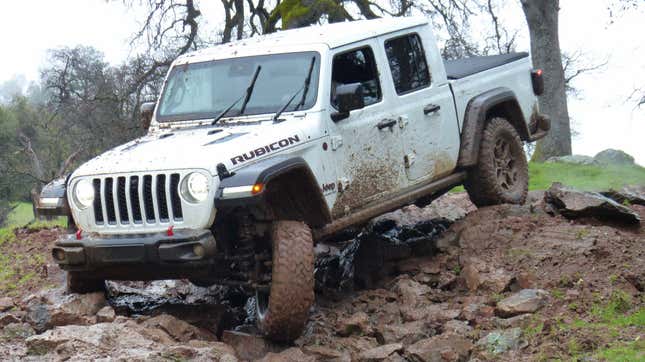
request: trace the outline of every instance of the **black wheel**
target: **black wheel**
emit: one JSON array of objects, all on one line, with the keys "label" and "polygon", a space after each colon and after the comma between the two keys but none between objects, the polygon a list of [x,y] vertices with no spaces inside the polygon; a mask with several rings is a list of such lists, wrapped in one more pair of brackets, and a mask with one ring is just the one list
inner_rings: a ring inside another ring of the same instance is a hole
[{"label": "black wheel", "polygon": [[521,139],[513,126],[506,120],[502,118],[493,118],[487,123],[482,136],[477,165],[470,170],[466,181],[464,185],[473,203],[479,207],[504,203],[521,204],[525,202],[528,190],[528,166]]},{"label": "black wheel", "polygon": [[66,284],[66,288],[68,292],[73,293],[78,293],[80,294],[96,292],[105,291],[105,280],[103,279],[92,278],[87,276],[83,273],[77,272],[67,272]]},{"label": "black wheel", "polygon": [[291,341],[297,338],[302,332],[308,319],[309,311],[314,301],[314,281],[313,274],[314,262],[313,241],[310,228],[304,223],[293,221],[278,221],[273,224],[271,235],[272,250],[271,277],[271,283],[270,288],[257,288],[256,293],[256,299],[257,321],[259,329],[269,338],[278,341]]}]

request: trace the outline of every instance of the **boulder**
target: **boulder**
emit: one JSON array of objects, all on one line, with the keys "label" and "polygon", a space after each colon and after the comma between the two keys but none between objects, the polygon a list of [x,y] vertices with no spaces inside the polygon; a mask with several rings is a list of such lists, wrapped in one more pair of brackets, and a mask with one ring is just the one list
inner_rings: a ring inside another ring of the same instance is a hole
[{"label": "boulder", "polygon": [[539,289],[525,289],[498,302],[496,312],[503,317],[510,317],[526,313],[533,313],[541,308],[547,303],[549,294],[547,291]]},{"label": "boulder", "polygon": [[408,358],[414,361],[424,362],[433,361],[462,361],[467,360],[473,347],[472,343],[463,336],[447,333],[422,340],[406,348],[406,354]]},{"label": "boulder", "polygon": [[600,152],[594,156],[594,160],[598,163],[606,165],[634,165],[634,158],[630,155],[621,150],[611,149],[607,149]]},{"label": "boulder", "polygon": [[370,349],[360,353],[357,360],[367,362],[378,361],[382,361],[386,359],[390,356],[395,353],[403,350],[403,345],[399,343],[392,343],[394,344],[389,344]]},{"label": "boulder", "polygon": [[492,331],[478,341],[477,346],[482,348],[486,351],[495,354],[503,353],[510,350],[517,349],[520,345],[521,341],[520,339],[522,332],[520,328],[514,328],[506,330],[496,330]]},{"label": "boulder", "polygon": [[555,157],[551,157],[545,161],[548,163],[564,163],[582,165],[597,165],[599,164],[593,157],[584,155],[567,155],[565,156]]},{"label": "boulder", "polygon": [[327,361],[331,360],[336,361],[350,361],[351,359],[350,355],[346,352],[339,351],[338,349],[328,347],[319,345],[310,345],[302,347],[303,350],[306,354],[314,356],[319,360],[323,361]]},{"label": "boulder", "polygon": [[0,300],[0,312],[4,312],[13,308],[15,305],[13,298],[9,297],[1,297]]},{"label": "boulder", "polygon": [[597,192],[580,191],[563,185],[559,183],[553,183],[551,187],[545,192],[545,201],[553,211],[571,219],[582,217],[594,217],[600,219],[609,219],[626,223],[633,224],[640,222],[640,216],[636,212]]}]

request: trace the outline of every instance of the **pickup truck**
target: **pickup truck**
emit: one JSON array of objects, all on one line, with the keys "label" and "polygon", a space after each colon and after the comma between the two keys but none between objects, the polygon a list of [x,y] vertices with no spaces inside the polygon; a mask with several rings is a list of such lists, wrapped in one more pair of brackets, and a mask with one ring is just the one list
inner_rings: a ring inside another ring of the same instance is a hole
[{"label": "pickup truck", "polygon": [[526,53],[443,61],[430,24],[426,18],[399,18],[347,22],[286,31],[225,44],[180,56],[171,66],[157,103],[142,104],[142,114],[148,134],[104,153],[75,169],[65,183],[68,206],[78,231],[59,239],[52,251],[53,258],[67,273],[67,286],[72,293],[103,289],[105,280],[147,280],[183,278],[202,286],[217,284],[241,286],[256,298],[258,328],[272,340],[292,341],[302,333],[314,300],[314,245],[349,226],[362,224],[374,217],[412,203],[423,205],[457,185],[463,184],[477,206],[501,203],[522,203],[526,199],[528,174],[523,144],[544,136],[549,128],[549,118],[539,113],[537,97],[543,90],[542,72],[534,69]]}]

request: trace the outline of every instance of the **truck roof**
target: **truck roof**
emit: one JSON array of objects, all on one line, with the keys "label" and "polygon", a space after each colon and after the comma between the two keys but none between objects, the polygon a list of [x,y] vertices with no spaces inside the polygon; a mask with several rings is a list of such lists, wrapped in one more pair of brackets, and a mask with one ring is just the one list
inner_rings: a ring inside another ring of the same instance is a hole
[{"label": "truck roof", "polygon": [[350,21],[323,25],[317,25],[301,28],[281,31],[265,35],[234,41],[182,55],[176,61],[183,62],[203,61],[205,57],[220,58],[224,54],[228,58],[248,54],[251,49],[254,54],[264,54],[275,53],[278,48],[296,48],[305,45],[325,45],[330,48],[335,48],[373,37],[429,23],[426,17],[399,17],[397,18],[384,18],[369,20]]}]

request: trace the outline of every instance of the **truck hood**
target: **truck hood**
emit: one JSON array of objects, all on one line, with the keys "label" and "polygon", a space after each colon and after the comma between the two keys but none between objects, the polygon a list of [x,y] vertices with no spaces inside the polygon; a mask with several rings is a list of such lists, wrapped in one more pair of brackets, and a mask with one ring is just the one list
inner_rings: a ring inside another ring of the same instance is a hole
[{"label": "truck hood", "polygon": [[[201,127],[188,130],[168,130],[139,138],[110,150],[85,163],[73,173],[73,177],[121,173],[130,173],[169,170],[190,169],[201,169],[208,170],[212,175],[216,175],[216,164],[223,163],[231,170],[241,166],[231,160],[235,157],[239,157],[245,154],[252,155],[254,151],[275,144],[276,147],[268,148],[269,152],[262,152],[264,156],[283,148],[289,148],[306,139],[303,133],[296,128],[290,127],[289,134],[283,134],[287,130],[277,125],[257,125],[251,126],[239,126],[224,128]],[[299,141],[290,143],[282,147],[278,147],[277,142],[290,139]]]}]

